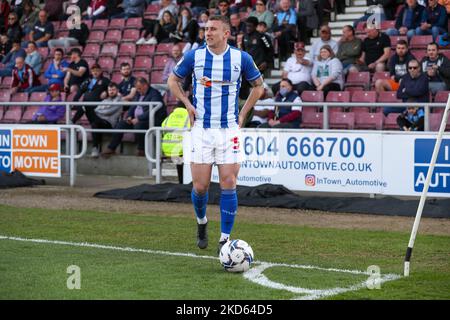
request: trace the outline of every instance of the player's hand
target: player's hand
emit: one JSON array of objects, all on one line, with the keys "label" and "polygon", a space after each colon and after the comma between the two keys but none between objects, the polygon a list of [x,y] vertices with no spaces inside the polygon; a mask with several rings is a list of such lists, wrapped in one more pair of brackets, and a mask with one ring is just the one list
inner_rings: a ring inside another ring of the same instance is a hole
[{"label": "player's hand", "polygon": [[190,124],[192,128],[193,127],[196,115],[196,110],[193,105],[189,103],[190,104],[186,104],[186,108],[188,112],[190,120]]},{"label": "player's hand", "polygon": [[238,126],[240,130],[245,124],[246,117],[242,114],[239,114],[238,121]]}]

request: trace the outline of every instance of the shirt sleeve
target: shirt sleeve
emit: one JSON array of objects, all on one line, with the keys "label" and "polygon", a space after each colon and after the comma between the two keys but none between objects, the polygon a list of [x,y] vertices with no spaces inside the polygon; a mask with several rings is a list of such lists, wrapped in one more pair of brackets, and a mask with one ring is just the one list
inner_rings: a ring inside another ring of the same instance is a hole
[{"label": "shirt sleeve", "polygon": [[253,81],[257,79],[261,76],[261,74],[258,69],[252,58],[248,53],[244,52],[242,52],[242,72],[244,76],[247,81]]},{"label": "shirt sleeve", "polygon": [[173,74],[180,78],[184,78],[192,73],[194,66],[195,50],[191,50],[186,53],[183,57],[175,66],[173,70]]}]

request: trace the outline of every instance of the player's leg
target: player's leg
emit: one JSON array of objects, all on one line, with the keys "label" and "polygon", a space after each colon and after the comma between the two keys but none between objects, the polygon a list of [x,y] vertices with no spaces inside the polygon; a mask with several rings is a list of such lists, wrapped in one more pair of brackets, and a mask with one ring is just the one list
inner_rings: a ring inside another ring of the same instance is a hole
[{"label": "player's leg", "polygon": [[193,188],[191,194],[191,198],[196,216],[198,228],[197,237],[197,244],[200,249],[205,249],[208,245],[207,222],[206,211],[208,199],[208,192],[211,176],[212,168],[212,164],[205,164],[191,163],[191,170],[193,182]]}]

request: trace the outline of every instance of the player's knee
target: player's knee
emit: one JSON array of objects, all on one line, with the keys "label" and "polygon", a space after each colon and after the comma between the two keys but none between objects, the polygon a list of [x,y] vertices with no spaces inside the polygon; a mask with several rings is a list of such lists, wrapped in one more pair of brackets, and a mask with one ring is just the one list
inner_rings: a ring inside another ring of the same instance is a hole
[{"label": "player's knee", "polygon": [[227,176],[229,177],[222,178],[220,181],[220,185],[222,189],[234,189],[236,186],[236,177],[232,176]]},{"label": "player's knee", "polygon": [[209,186],[208,184],[198,183],[193,183],[193,188],[196,194],[197,193],[199,195],[203,195],[207,193]]}]

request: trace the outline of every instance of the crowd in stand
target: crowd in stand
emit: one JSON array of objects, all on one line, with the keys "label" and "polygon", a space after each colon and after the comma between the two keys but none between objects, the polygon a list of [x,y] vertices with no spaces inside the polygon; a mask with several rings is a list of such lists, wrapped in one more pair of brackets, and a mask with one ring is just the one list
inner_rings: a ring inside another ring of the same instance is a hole
[{"label": "crowd in stand", "polygon": [[[110,67],[107,71],[98,58],[87,60],[86,49],[95,33],[90,27],[97,21],[107,20],[111,28],[113,21],[127,21],[138,17],[137,36],[131,40],[136,48],[171,44],[170,55],[161,68],[163,84],[185,51],[195,49],[205,43],[205,25],[210,15],[224,15],[230,17],[231,31],[228,44],[249,52],[261,72],[268,77],[279,61],[284,61],[281,80],[272,87],[266,86],[266,101],[301,102],[305,92],[322,92],[325,102],[329,94],[346,90],[350,85],[351,74],[368,72],[372,75],[389,72],[388,76],[373,81],[373,90],[379,93],[396,91],[397,98],[405,102],[427,102],[438,92],[448,90],[450,82],[450,61],[440,50],[448,45],[448,16],[450,12],[450,0],[368,0],[369,11],[352,25],[343,26],[341,40],[333,41],[329,22],[332,14],[345,12],[345,0],[190,0],[156,0],[46,0],[0,0],[0,78],[11,78],[10,94],[44,92],[46,101],[76,101],[97,102],[142,101],[162,102],[165,106],[157,115],[156,125],[160,125],[170,110],[170,105],[176,103],[168,92],[152,83],[151,59],[159,53],[149,52],[146,73],[138,75],[132,61],[124,60],[118,67],[121,76],[113,79]],[[74,124],[86,119],[93,128],[148,129],[149,108],[145,105],[128,108],[104,105],[99,107],[77,106],[71,119]],[[253,119],[249,119],[249,126],[299,128],[306,109],[301,107],[283,108],[255,108]],[[401,129],[423,130],[423,109],[403,110],[385,108],[384,114],[403,112],[398,118],[398,124]],[[35,123],[57,123],[66,119],[62,107],[40,107],[30,120]],[[415,35],[431,35],[432,39],[419,54],[408,49]],[[111,142],[103,153],[106,157],[112,155],[122,140],[124,134],[114,134]],[[93,135],[94,155],[98,155],[101,147],[101,134]],[[143,136],[137,134],[138,154],[143,155]],[[243,82],[240,98],[246,98],[250,86]],[[190,94],[190,84],[187,78],[183,89]],[[312,34],[318,31],[320,38],[311,43]],[[65,34],[56,28],[64,23]],[[383,27],[383,23],[391,21],[390,27]],[[47,50],[48,55],[42,55],[43,50]],[[305,48],[311,44],[308,54]],[[412,121],[420,124],[408,125]]]}]

